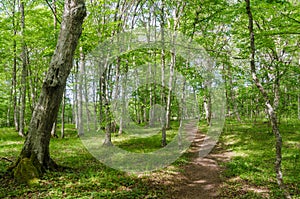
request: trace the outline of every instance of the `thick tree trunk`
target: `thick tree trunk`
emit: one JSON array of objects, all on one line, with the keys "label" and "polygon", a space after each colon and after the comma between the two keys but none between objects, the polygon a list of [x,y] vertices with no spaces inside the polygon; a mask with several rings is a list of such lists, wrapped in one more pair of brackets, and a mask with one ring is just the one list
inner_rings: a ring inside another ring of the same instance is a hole
[{"label": "thick tree trunk", "polygon": [[[40,177],[47,169],[55,169],[57,165],[51,160],[49,152],[49,146],[52,126],[57,116],[59,108],[65,88],[67,79],[73,65],[73,57],[80,36],[82,31],[82,26],[83,20],[86,15],[85,0],[65,0],[63,19],[57,45],[44,81],[39,99],[35,107],[30,123],[27,137],[20,155],[14,166],[12,167],[14,171],[14,175],[16,179],[27,182],[31,179]],[[28,176],[26,171],[34,169],[36,170],[31,172],[35,175]]]},{"label": "thick tree trunk", "polygon": [[280,133],[278,124],[276,110],[275,111],[274,106],[276,109],[279,103],[279,81],[277,76],[276,80],[274,84],[275,90],[274,102],[273,107],[270,101],[270,100],[267,92],[259,80],[257,76],[256,68],[255,63],[255,55],[256,51],[255,44],[255,38],[253,20],[252,11],[250,5],[250,0],[245,0],[246,4],[246,10],[248,15],[249,21],[249,25],[248,25],[250,37],[251,60],[250,63],[252,78],[255,84],[260,91],[264,98],[267,111],[269,118],[271,122],[273,132],[275,136],[276,142],[276,155],[275,168],[277,180],[277,182],[281,190],[283,191],[286,198],[290,199],[291,197],[289,193],[284,184],[283,179],[281,168],[282,154],[282,138]]}]

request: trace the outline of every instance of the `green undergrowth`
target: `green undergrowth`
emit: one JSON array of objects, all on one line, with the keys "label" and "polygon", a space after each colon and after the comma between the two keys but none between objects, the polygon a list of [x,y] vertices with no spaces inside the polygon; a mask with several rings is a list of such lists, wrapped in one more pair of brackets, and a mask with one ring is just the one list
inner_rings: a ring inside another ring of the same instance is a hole
[{"label": "green undergrowth", "polygon": [[[52,157],[58,164],[69,168],[64,171],[56,172],[47,172],[38,183],[35,183],[30,186],[15,182],[11,177],[4,174],[11,161],[15,161],[21,149],[25,139],[20,137],[13,129],[7,128],[0,128],[0,157],[6,158],[0,160],[0,175],[1,179],[0,194],[0,198],[121,198],[165,198],[165,194],[166,186],[153,181],[150,175],[139,176],[115,170],[104,165],[92,156],[83,145],[75,130],[74,125],[67,125],[64,139],[51,138],[50,149],[50,153]],[[156,134],[150,137],[144,138],[126,139],[126,133],[123,137],[123,141],[114,143],[126,150],[136,152],[149,152],[160,148],[161,139],[160,134]],[[180,170],[180,166],[187,163],[189,158],[187,153],[173,163],[172,168],[165,168],[162,170]],[[171,128],[167,133],[169,143],[176,134],[177,123],[173,123]],[[58,126],[58,135],[60,135]],[[113,133],[113,137],[117,136]]]},{"label": "green undergrowth", "polygon": [[[274,166],[275,158],[275,138],[268,123],[262,121],[254,124],[252,123],[237,123],[239,122],[229,120],[226,123],[225,129],[220,139],[220,143],[223,143],[222,148],[232,152],[234,157],[228,162],[223,165],[225,169],[223,175],[225,182],[222,193],[228,197],[235,198],[283,198],[282,192],[280,191],[276,182],[276,178]],[[281,121],[280,130],[283,139],[282,158],[282,168],[284,180],[293,198],[300,198],[300,141],[300,121],[294,120],[296,121]]]}]

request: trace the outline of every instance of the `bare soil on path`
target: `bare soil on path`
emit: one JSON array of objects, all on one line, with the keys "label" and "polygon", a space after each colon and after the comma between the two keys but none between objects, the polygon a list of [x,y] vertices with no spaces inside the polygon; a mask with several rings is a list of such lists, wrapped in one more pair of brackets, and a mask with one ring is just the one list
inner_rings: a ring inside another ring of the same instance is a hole
[{"label": "bare soil on path", "polygon": [[209,155],[203,158],[199,157],[199,152],[202,143],[205,137],[206,136],[200,133],[196,133],[195,137],[189,150],[188,154],[191,158],[189,163],[181,167],[181,171],[175,174],[171,175],[171,177],[167,179],[169,186],[167,193],[167,198],[178,199],[200,199],[219,198],[219,189],[222,183],[221,176],[220,176],[222,169],[219,163],[229,161],[232,156],[232,152],[227,152],[217,145],[215,147]]}]

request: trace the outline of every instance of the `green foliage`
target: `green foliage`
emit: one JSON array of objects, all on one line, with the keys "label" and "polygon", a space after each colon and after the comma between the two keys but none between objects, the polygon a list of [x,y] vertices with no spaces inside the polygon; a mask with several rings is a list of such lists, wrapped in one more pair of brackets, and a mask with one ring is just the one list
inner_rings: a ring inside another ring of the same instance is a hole
[{"label": "green foliage", "polygon": [[[94,158],[85,148],[82,144],[73,125],[66,124],[65,139],[52,139],[50,147],[52,158],[61,165],[68,167],[65,171],[48,172],[43,176],[42,180],[37,181],[29,186],[22,184],[17,184],[8,176],[1,176],[9,164],[9,162],[0,160],[0,174],[2,185],[0,188],[0,198],[22,197],[65,198],[129,198],[163,198],[167,187],[164,185],[160,185],[152,182],[150,177],[139,177],[115,170],[107,167]],[[12,129],[6,128],[0,129],[0,157],[5,157],[14,161],[20,151],[23,141]],[[160,136],[145,138],[143,142],[147,145],[140,145],[139,140],[127,138],[125,134],[120,137],[125,141],[114,142],[119,146],[129,151],[144,152],[151,151],[160,147],[155,143],[160,143]],[[178,167],[188,162],[188,158],[185,156],[173,163]],[[175,130],[168,132],[170,139],[175,135]],[[174,129],[178,128],[178,123],[171,123]]]},{"label": "green foliage", "polygon": [[[233,195],[240,191],[246,186],[251,186],[256,187],[257,190],[262,189],[267,191],[271,198],[282,198],[282,193],[279,189],[276,182],[276,177],[274,173],[275,150],[274,149],[274,135],[268,132],[269,128],[266,123],[260,122],[256,124],[242,124],[231,121],[226,123],[226,129],[221,138],[221,142],[226,149],[234,153],[232,160],[224,164],[225,168],[223,175],[226,179],[225,187],[231,190]],[[293,121],[292,124],[285,121],[283,121],[280,128],[283,138],[283,166],[284,180],[292,195],[296,198],[300,196],[300,188],[298,182],[300,178],[300,161],[298,157],[300,152],[299,144],[300,136],[300,121]],[[236,185],[241,182],[241,185]]]}]

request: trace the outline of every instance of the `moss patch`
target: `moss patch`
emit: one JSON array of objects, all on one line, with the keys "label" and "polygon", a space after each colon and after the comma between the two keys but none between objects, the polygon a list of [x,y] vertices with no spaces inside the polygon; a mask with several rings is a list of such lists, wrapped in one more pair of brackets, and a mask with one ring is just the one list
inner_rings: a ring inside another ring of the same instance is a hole
[{"label": "moss patch", "polygon": [[40,176],[40,174],[37,168],[33,165],[32,161],[28,158],[23,158],[18,164],[16,168],[14,170],[14,176],[16,180],[17,181],[21,183],[26,183],[30,185],[33,183],[31,182],[37,182]]}]

